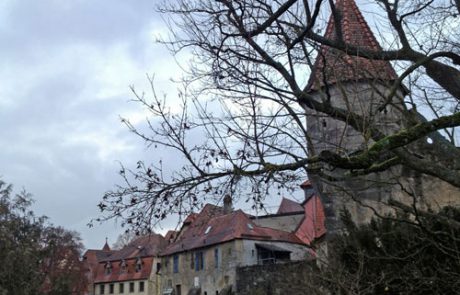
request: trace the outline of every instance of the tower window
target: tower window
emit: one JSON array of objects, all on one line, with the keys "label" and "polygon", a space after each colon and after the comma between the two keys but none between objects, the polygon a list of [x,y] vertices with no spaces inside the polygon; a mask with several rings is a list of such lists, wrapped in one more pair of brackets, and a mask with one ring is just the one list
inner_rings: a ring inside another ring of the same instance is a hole
[{"label": "tower window", "polygon": [[323,119],[322,122],[322,126],[323,128],[327,127],[327,123],[325,119]]}]

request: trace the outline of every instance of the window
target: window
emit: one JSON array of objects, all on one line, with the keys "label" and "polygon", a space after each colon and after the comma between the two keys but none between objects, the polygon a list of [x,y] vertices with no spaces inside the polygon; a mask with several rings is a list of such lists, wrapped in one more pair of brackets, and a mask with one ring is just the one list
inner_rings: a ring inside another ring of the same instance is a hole
[{"label": "window", "polygon": [[192,251],[190,254],[190,266],[193,271],[194,268],[194,254]]},{"label": "window", "polygon": [[113,294],[114,292],[114,284],[109,284],[109,294]]},{"label": "window", "polygon": [[178,273],[179,271],[179,254],[178,256],[177,254],[173,256],[173,271],[174,273]]},{"label": "window", "polygon": [[248,223],[247,224],[248,229],[253,230],[254,228],[252,224]]},{"label": "window", "polygon": [[219,266],[219,250],[220,249],[216,248],[214,250],[215,267],[216,268],[220,267]]},{"label": "window", "polygon": [[212,226],[208,226],[206,230],[205,231],[205,235],[207,235],[210,231],[212,228]]},{"label": "window", "polygon": [[195,271],[203,270],[204,268],[204,256],[202,251],[195,253]]},{"label": "window", "polygon": [[129,285],[129,291],[130,293],[134,292],[134,282],[130,282]]},{"label": "window", "polygon": [[140,272],[142,269],[142,261],[139,257],[136,261],[135,270],[136,272]]},{"label": "window", "polygon": [[125,260],[122,260],[120,264],[120,273],[126,273],[127,269],[127,264]]},{"label": "window", "polygon": [[144,292],[144,282],[142,281],[140,282],[139,283],[139,292]]},{"label": "window", "polygon": [[105,266],[105,274],[108,275],[112,273],[112,267],[111,262],[107,262]]},{"label": "window", "polygon": [[161,263],[157,262],[159,263],[156,263],[156,273],[158,274],[161,270]]},{"label": "window", "polygon": [[105,285],[100,285],[100,294],[105,294]]},{"label": "window", "polygon": [[119,283],[119,292],[120,294],[124,293],[124,283]]}]

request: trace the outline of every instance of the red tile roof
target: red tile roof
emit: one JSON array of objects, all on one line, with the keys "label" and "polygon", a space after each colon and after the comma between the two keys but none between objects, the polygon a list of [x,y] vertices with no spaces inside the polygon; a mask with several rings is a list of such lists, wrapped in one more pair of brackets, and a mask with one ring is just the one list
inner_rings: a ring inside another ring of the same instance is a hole
[{"label": "red tile roof", "polygon": [[[388,61],[372,60],[360,57],[349,55],[343,52],[324,45],[322,45],[319,53],[315,62],[314,67],[307,86],[307,91],[316,91],[325,86],[325,84],[331,85],[338,82],[355,81],[366,79],[375,79],[387,81],[396,79],[397,75]],[[342,33],[345,43],[360,48],[376,51],[382,50],[372,32],[357,6],[354,0],[336,0],[336,10],[342,13],[341,23]],[[332,40],[336,39],[335,22],[333,16],[331,16],[326,30],[325,37]]]},{"label": "red tile roof", "polygon": [[141,258],[142,262],[142,267],[140,271],[136,272],[135,270],[137,259],[134,258],[125,260],[127,268],[123,272],[121,266],[122,261],[118,261],[106,262],[111,263],[112,269],[111,274],[106,274],[106,263],[100,263],[97,267],[97,274],[94,282],[97,283],[115,282],[133,280],[141,280],[148,279],[152,270],[153,257],[145,257]]},{"label": "red tile roof", "polygon": [[281,214],[299,212],[303,212],[304,210],[304,208],[298,203],[289,199],[285,198],[283,198],[279,207],[277,214]]},{"label": "red tile roof", "polygon": [[250,218],[247,214],[240,210],[234,211],[228,214],[224,214],[222,208],[207,204],[204,208],[196,217],[189,227],[185,228],[177,240],[166,248],[161,255],[169,255],[180,252],[204,247],[237,239],[244,239],[270,241],[280,241],[299,244],[303,244],[301,240],[294,234],[274,229],[257,226]]},{"label": "red tile roof", "polygon": [[[158,256],[160,252],[167,244],[166,240],[159,234],[153,234],[139,237],[131,242],[125,247],[117,251],[111,251],[111,255],[99,261],[98,265],[94,268],[96,269],[94,282],[97,283],[147,279],[149,276],[152,270],[153,257]],[[136,264],[138,257],[142,262],[142,266],[141,271],[136,272]],[[106,274],[106,266],[109,262],[111,264],[112,270],[110,274]],[[126,268],[123,272],[121,267],[123,260],[126,264]]]},{"label": "red tile roof", "polygon": [[303,182],[300,186],[303,190],[304,189],[312,186],[312,184],[310,180],[307,180]]},{"label": "red tile roof", "polygon": [[152,235],[141,236],[131,242],[125,247],[117,251],[113,251],[113,254],[104,260],[109,261],[127,259],[141,257],[157,256],[166,245],[166,241],[164,237],[158,234],[150,234]]},{"label": "red tile roof", "polygon": [[322,237],[326,233],[324,208],[322,203],[320,197],[315,193],[303,203],[304,210],[305,214],[304,220],[300,224],[295,232],[296,236],[306,244],[311,245],[316,240]]},{"label": "red tile roof", "polygon": [[166,234],[164,239],[167,243],[168,244],[172,242],[176,237],[178,233],[178,232],[173,230],[169,230]]},{"label": "red tile roof", "polygon": [[108,244],[107,240],[106,238],[106,242],[104,246],[103,247],[102,251],[109,252],[111,251],[111,249],[109,245]]}]

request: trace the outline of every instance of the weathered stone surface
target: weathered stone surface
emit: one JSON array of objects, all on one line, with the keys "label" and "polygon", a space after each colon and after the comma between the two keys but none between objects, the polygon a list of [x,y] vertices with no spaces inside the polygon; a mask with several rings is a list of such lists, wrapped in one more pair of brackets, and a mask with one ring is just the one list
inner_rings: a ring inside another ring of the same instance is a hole
[{"label": "weathered stone surface", "polygon": [[308,289],[312,287],[309,283],[309,278],[311,274],[316,268],[315,262],[309,261],[301,261],[299,262],[292,262],[284,264],[275,264],[251,266],[238,268],[236,276],[236,294],[241,295],[260,295],[309,294]]}]

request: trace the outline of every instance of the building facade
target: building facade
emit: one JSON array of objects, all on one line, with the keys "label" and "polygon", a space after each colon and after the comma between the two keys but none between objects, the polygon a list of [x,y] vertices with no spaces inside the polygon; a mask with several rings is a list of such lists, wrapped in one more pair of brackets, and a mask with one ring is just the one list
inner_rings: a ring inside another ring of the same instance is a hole
[{"label": "building facade", "polygon": [[135,295],[199,294],[203,295],[226,294],[231,290],[236,293],[238,269],[245,266],[275,264],[282,264],[293,261],[315,260],[317,244],[325,234],[324,219],[324,212],[318,197],[311,188],[311,184],[307,181],[301,186],[305,192],[305,200],[301,204],[289,199],[283,198],[277,213],[263,216],[252,216],[240,210],[233,210],[230,196],[226,197],[223,207],[206,204],[199,213],[192,213],[184,221],[179,231],[169,231],[165,236],[153,235],[138,238],[122,249],[115,251],[110,249],[106,243],[104,250],[88,250],[85,254],[90,282],[88,295],[124,294]]},{"label": "building facade", "polygon": [[160,252],[166,244],[166,240],[161,235],[153,234],[152,235],[140,237],[132,241],[125,247],[119,250],[105,250],[103,255],[95,250],[88,250],[86,255],[94,253],[99,253],[99,257],[96,257],[97,263],[94,263],[94,257],[88,273],[91,280],[91,285],[88,289],[90,295],[120,294],[143,295],[159,294],[161,280],[158,274],[161,265]]},{"label": "building facade", "polygon": [[[161,271],[163,294],[201,294],[205,295],[224,294],[229,290],[236,291],[237,269],[241,267],[260,264],[272,264],[314,259],[316,253],[309,243],[325,234],[324,223],[317,233],[310,231],[310,227],[305,225],[318,217],[317,212],[310,212],[311,199],[301,204],[284,198],[277,214],[255,217],[249,215],[240,210],[233,211],[230,204],[225,204],[223,208],[207,204],[200,213],[189,216],[175,238],[165,249],[162,253],[162,267]],[[306,212],[311,215],[306,218]]]}]

